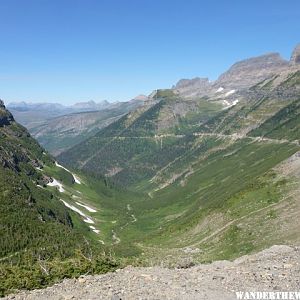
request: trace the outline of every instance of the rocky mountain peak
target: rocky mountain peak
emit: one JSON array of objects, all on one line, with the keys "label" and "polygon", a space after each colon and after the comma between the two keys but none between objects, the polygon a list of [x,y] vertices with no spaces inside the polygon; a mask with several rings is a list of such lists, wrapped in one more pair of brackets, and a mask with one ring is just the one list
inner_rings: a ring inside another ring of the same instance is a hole
[{"label": "rocky mountain peak", "polygon": [[224,73],[218,78],[217,83],[219,85],[223,85],[227,87],[235,88],[239,89],[242,88],[246,88],[259,82],[279,72],[288,66],[289,63],[281,57],[279,53],[269,53],[260,56],[247,59],[238,62],[232,65],[229,70]]},{"label": "rocky mountain peak", "polygon": [[148,100],[148,96],[144,95],[145,94],[142,94],[138,95],[131,100],[135,100],[140,101],[144,101]]},{"label": "rocky mountain peak", "polygon": [[295,48],[292,54],[290,61],[290,63],[294,65],[296,64],[300,64],[300,44],[298,44]]}]

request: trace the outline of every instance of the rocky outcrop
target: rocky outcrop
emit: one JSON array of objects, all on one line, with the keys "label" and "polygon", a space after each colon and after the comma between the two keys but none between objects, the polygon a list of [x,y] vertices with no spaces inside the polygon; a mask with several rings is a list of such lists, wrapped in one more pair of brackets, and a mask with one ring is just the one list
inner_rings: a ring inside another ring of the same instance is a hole
[{"label": "rocky outcrop", "polygon": [[300,66],[300,44],[298,44],[295,48],[293,52],[291,57],[290,62],[292,65],[296,65],[299,64]]},{"label": "rocky outcrop", "polygon": [[9,111],[6,110],[4,103],[1,99],[0,101],[0,127],[11,124],[14,120],[13,116],[12,115]]},{"label": "rocky outcrop", "polygon": [[209,81],[208,78],[203,78],[195,77],[197,78],[189,79],[183,79],[179,80],[175,86],[176,89],[178,89],[193,86],[205,87],[209,85]]}]

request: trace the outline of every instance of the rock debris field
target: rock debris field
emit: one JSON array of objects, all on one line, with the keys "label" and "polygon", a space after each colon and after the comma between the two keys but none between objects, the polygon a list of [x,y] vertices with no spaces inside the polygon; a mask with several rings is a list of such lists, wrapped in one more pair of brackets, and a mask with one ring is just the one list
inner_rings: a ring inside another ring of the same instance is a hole
[{"label": "rock debris field", "polygon": [[21,291],[15,295],[9,295],[5,299],[43,300],[92,299],[126,300],[145,299],[174,299],[225,300],[238,299],[235,292],[272,291],[277,292],[300,291],[300,248],[280,245],[272,247],[259,253],[239,258],[232,262],[228,261],[219,261],[209,264],[203,264],[184,269],[170,269],[158,267],[133,267],[129,266],[116,272],[93,276],[84,276],[77,279],[68,279],[45,289],[29,291]]}]

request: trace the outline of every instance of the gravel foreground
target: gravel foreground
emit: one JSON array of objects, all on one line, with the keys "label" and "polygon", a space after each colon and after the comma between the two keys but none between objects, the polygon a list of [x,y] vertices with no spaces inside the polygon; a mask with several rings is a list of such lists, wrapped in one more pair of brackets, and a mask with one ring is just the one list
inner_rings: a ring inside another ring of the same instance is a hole
[{"label": "gravel foreground", "polygon": [[274,246],[257,254],[241,257],[232,262],[228,261],[219,261],[205,265],[199,265],[185,269],[169,269],[158,267],[137,268],[130,266],[112,273],[101,275],[81,277],[77,279],[68,279],[45,289],[21,292],[15,295],[10,295],[3,299],[50,300],[84,299],[97,300],[101,299],[116,300],[155,299],[222,300],[237,299],[235,291],[249,292],[258,291],[293,292],[300,291],[300,247]]}]

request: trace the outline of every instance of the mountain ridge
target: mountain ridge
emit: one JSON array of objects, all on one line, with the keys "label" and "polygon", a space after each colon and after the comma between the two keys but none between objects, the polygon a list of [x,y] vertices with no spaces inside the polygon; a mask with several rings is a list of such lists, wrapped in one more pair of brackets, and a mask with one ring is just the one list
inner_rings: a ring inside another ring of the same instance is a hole
[{"label": "mountain ridge", "polygon": [[218,90],[222,91],[224,90],[229,91],[233,89],[238,90],[243,90],[248,88],[279,73],[295,69],[299,69],[299,61],[298,61],[300,45],[297,45],[294,49],[289,61],[282,58],[279,53],[273,52],[254,57],[241,60],[235,63],[226,71],[221,74],[215,81],[211,82],[206,78],[183,79],[178,81],[172,88],[182,96],[188,98],[198,96],[213,95]]}]

